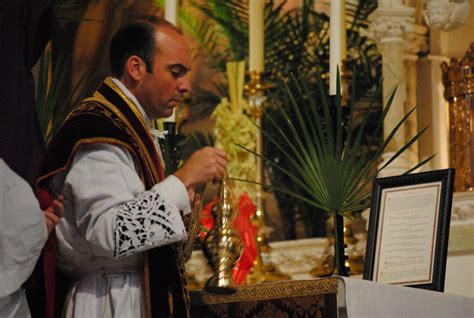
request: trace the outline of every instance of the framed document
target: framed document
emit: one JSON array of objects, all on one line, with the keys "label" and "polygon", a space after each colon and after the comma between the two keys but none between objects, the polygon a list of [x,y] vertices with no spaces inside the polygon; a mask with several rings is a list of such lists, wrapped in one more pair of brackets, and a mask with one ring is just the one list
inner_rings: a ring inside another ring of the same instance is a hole
[{"label": "framed document", "polygon": [[415,287],[439,291],[444,291],[444,285],[454,177],[454,169],[446,169],[414,174],[375,179],[373,190],[363,279],[385,283]]}]

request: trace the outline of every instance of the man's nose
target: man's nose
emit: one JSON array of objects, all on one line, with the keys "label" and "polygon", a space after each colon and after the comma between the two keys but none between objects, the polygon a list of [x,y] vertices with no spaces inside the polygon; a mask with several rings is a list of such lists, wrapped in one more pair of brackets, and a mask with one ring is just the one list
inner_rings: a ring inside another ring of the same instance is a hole
[{"label": "man's nose", "polygon": [[189,77],[190,76],[186,76],[184,77],[183,77],[179,87],[179,91],[184,94],[185,93],[187,93],[191,91],[191,83]]}]

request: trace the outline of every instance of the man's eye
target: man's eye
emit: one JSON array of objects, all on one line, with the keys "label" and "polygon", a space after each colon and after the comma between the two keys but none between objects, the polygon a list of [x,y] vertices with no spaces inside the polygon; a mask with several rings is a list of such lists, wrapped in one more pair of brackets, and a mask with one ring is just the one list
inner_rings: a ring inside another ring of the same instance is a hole
[{"label": "man's eye", "polygon": [[171,73],[174,78],[178,78],[182,76],[182,72],[179,70],[171,70]]}]

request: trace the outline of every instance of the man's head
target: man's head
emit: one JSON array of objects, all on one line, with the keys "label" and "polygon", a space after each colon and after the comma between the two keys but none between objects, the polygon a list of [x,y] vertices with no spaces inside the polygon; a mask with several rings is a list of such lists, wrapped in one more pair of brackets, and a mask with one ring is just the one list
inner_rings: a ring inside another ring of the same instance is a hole
[{"label": "man's head", "polygon": [[122,81],[125,85],[136,97],[151,119],[169,117],[183,95],[191,90],[189,75],[191,64],[191,56],[189,47],[181,31],[165,20],[144,20],[125,25],[117,33],[112,40],[110,48],[110,56],[112,75]]}]

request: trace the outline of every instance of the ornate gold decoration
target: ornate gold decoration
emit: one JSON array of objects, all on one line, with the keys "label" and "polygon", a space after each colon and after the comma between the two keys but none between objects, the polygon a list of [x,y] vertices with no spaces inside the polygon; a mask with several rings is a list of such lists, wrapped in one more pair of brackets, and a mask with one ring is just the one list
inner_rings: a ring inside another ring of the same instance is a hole
[{"label": "ornate gold decoration", "polygon": [[249,96],[255,96],[260,95],[266,90],[270,88],[270,85],[263,82],[263,75],[261,72],[255,71],[249,71],[249,84],[245,86],[245,90],[246,89]]},{"label": "ornate gold decoration", "polygon": [[[284,274],[272,263],[270,255],[271,249],[268,243],[268,239],[271,233],[271,229],[265,223],[265,213],[264,209],[265,201],[263,186],[264,182],[264,162],[262,158],[263,154],[263,136],[260,129],[256,135],[256,153],[261,156],[256,157],[256,167],[257,165],[256,181],[259,185],[256,192],[256,211],[251,221],[258,229],[257,238],[258,254],[251,272],[247,277],[247,283],[253,284],[263,282],[291,279],[289,275]],[[249,104],[251,113],[254,120],[259,127],[262,127],[262,117],[263,113],[261,108],[266,99],[263,93],[270,86],[265,84],[262,79],[262,73],[255,71],[249,71],[250,81],[246,87],[249,97]]]},{"label": "ornate gold decoration", "polygon": [[244,285],[236,287],[236,294],[228,295],[221,295],[208,293],[200,291],[191,292],[192,303],[196,305],[203,304],[209,305],[227,303],[232,303],[246,301],[258,301],[288,297],[300,297],[327,294],[336,294],[338,290],[338,284],[339,278],[326,278],[322,279],[312,280],[290,281],[274,282],[254,285]]},{"label": "ornate gold decoration", "polygon": [[474,122],[473,118],[474,96],[474,43],[471,43],[470,47],[463,58],[459,60],[455,58],[451,59],[449,65],[445,62],[441,63],[443,75],[443,82],[445,89],[444,95],[449,104],[450,166],[456,168],[455,191],[472,191],[474,178],[474,169],[473,165],[474,155]]},{"label": "ornate gold decoration", "polygon": [[217,209],[213,209],[212,213],[215,221],[215,225],[211,231],[207,234],[203,242],[203,251],[213,271],[213,275],[207,282],[205,286],[205,290],[216,293],[231,293],[235,292],[234,286],[235,284],[230,273],[242,252],[242,244],[238,232],[233,229],[232,223],[237,211],[234,196],[226,176],[221,185],[219,202]]}]

